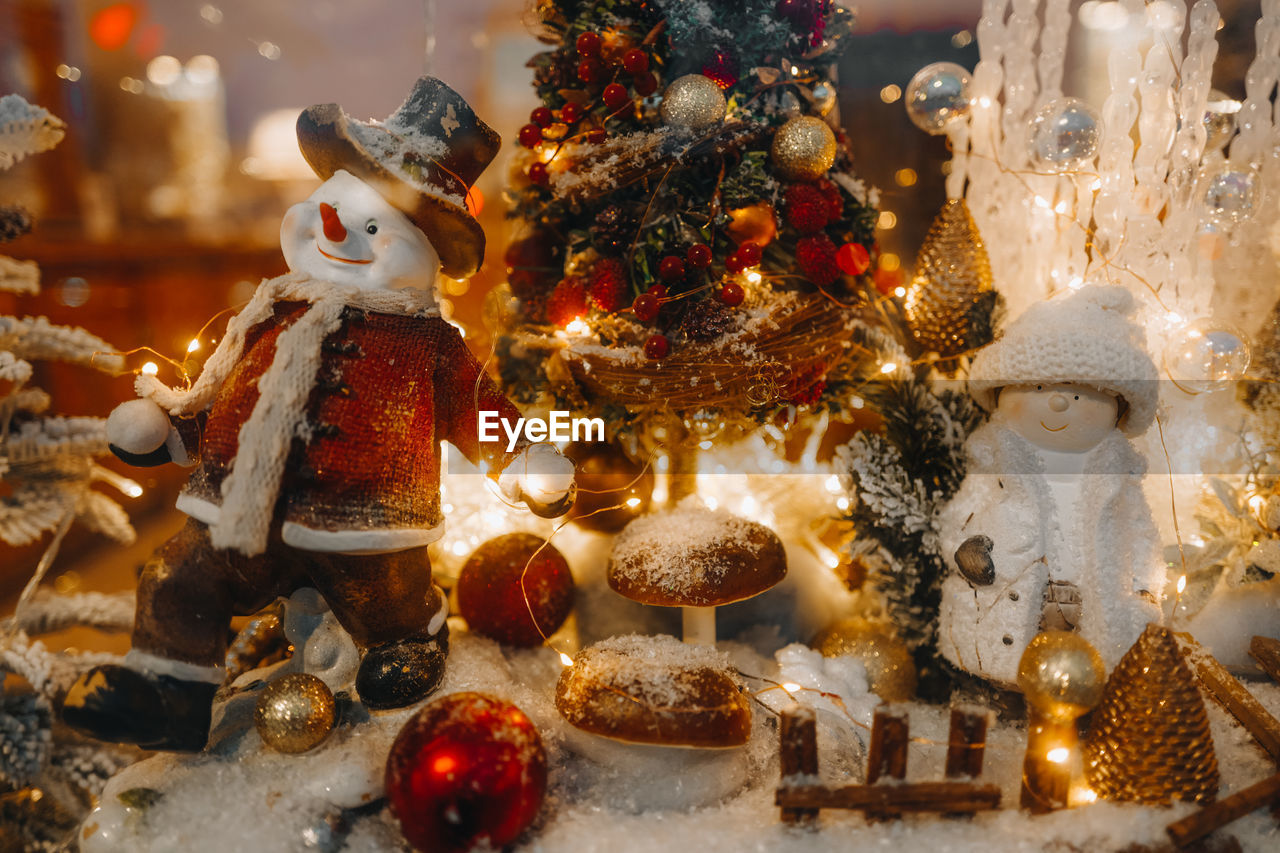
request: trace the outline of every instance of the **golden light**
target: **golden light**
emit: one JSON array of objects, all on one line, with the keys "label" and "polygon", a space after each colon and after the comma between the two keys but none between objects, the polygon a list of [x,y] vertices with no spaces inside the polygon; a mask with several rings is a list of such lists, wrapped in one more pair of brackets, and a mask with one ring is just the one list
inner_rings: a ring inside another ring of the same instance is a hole
[{"label": "golden light", "polygon": [[898,170],[895,174],[895,181],[899,186],[906,187],[915,185],[918,179],[916,171],[910,168],[904,168]]},{"label": "golden light", "polygon": [[884,87],[880,90],[880,97],[882,101],[887,104],[896,102],[902,96],[902,91],[900,87],[894,84],[891,84]]},{"label": "golden light", "polygon": [[901,265],[901,260],[897,254],[893,253],[887,253],[881,256],[879,267],[887,272],[893,272],[899,269]]},{"label": "golden light", "polygon": [[839,475],[833,474],[826,479],[824,484],[827,491],[834,495],[840,494],[842,490]]},{"label": "golden light", "polygon": [[1057,747],[1049,750],[1046,756],[1048,761],[1059,764],[1065,763],[1069,757],[1069,750],[1065,747]]},{"label": "golden light", "polygon": [[789,693],[799,692],[802,689],[800,684],[793,682],[786,682],[781,685],[784,690]]},{"label": "golden light", "polygon": [[636,509],[642,502],[641,498],[633,497],[626,500],[626,506],[631,509]]},{"label": "golden light", "polygon": [[882,211],[879,216],[877,222],[877,227],[884,230],[889,230],[895,228],[897,223],[897,216],[891,211]]},{"label": "golden light", "polygon": [[1183,575],[1178,578],[1176,589],[1177,595],[1181,595],[1185,590],[1187,582],[1187,575]]},{"label": "golden light", "polygon": [[904,298],[907,292],[905,287],[900,285],[894,288],[894,295],[899,298]]},{"label": "golden light", "polygon": [[880,372],[884,374],[892,374],[898,367],[895,362],[887,362],[881,365]]},{"label": "golden light", "polygon": [[154,362],[147,361],[142,367],[141,370],[143,374],[155,376],[158,372],[158,365]]},{"label": "golden light", "polygon": [[565,330],[568,334],[576,335],[585,333],[588,328],[587,324],[580,318],[576,318],[566,325]]},{"label": "golden light", "polygon": [[151,60],[146,67],[146,75],[148,80],[156,86],[167,86],[177,81],[182,72],[182,64],[177,58],[167,55],[160,55]]},{"label": "golden light", "polygon": [[573,659],[567,654],[562,652],[559,656],[561,662],[564,666],[569,667],[573,665]]},{"label": "golden light", "polygon": [[746,274],[746,277],[749,282],[753,284],[758,284],[762,281],[762,276],[759,272],[751,271]]},{"label": "golden light", "polygon": [[143,494],[143,489],[139,484],[131,480],[127,480],[123,485],[122,491],[127,497],[136,498]]},{"label": "golden light", "polygon": [[198,339],[194,338],[188,343],[187,350],[188,353],[194,353],[200,349],[200,343]]},{"label": "golden light", "polygon": [[1248,503],[1251,510],[1256,513],[1260,512],[1266,504],[1266,499],[1260,495],[1255,495],[1249,498]]}]

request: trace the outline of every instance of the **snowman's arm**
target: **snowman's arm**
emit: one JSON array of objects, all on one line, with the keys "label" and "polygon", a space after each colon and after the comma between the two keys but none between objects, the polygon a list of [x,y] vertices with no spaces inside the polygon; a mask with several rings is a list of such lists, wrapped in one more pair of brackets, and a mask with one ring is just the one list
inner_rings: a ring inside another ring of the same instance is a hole
[{"label": "snowman's arm", "polygon": [[108,418],[106,426],[109,450],[120,459],[128,464],[139,467],[152,467],[171,462],[184,466],[194,465],[198,460],[198,448],[206,417],[204,413],[193,416],[174,416],[167,413],[154,401],[147,399],[130,400],[116,407]]},{"label": "snowman's arm", "polygon": [[[456,329],[446,324],[446,329],[441,336],[441,356],[437,363],[434,376],[434,389],[438,416],[441,422],[443,436],[474,464],[483,467],[487,474],[495,478],[531,443],[521,434],[511,451],[507,451],[509,430],[516,433],[522,425],[520,413],[502,393],[467,347]],[[487,434],[497,440],[481,441],[480,413],[486,413]]]}]

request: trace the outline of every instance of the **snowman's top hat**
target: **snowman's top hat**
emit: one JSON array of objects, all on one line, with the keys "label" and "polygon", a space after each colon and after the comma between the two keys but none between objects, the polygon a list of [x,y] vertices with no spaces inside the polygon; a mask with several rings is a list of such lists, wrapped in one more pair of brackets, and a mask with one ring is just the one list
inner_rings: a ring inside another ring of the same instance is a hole
[{"label": "snowman's top hat", "polygon": [[315,172],[324,180],[343,169],[373,186],[427,235],[440,257],[444,274],[460,279],[476,273],[484,257],[485,237],[481,226],[466,208],[466,193],[497,152],[500,142],[498,135],[479,119],[461,96],[438,79],[427,76],[419,78],[404,103],[384,121],[361,122],[350,118],[337,104],[316,105],[303,110],[296,124],[300,150]]}]

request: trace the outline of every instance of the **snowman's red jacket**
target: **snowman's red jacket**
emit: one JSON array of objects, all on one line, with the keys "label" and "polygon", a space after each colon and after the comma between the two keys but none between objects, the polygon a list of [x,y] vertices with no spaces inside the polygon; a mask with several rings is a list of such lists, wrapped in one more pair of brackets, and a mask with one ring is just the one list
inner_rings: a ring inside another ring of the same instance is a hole
[{"label": "snowman's red jacket", "polygon": [[[441,440],[451,443],[470,460],[497,475],[526,444],[522,441],[511,455],[505,452],[507,441],[479,442],[479,411],[494,411],[514,429],[520,414],[485,373],[455,328],[438,316],[388,314],[347,307],[340,328],[323,341],[321,365],[306,406],[305,422],[292,444],[275,510],[286,544],[309,550],[360,553],[396,550],[428,544],[444,533],[440,498]],[[216,520],[222,502],[221,485],[236,456],[242,428],[258,401],[258,381],[275,360],[278,336],[309,308],[306,302],[277,302],[273,317],[249,331],[241,358],[232,369],[209,410],[200,441],[200,462],[176,504],[180,510],[208,524]]]}]

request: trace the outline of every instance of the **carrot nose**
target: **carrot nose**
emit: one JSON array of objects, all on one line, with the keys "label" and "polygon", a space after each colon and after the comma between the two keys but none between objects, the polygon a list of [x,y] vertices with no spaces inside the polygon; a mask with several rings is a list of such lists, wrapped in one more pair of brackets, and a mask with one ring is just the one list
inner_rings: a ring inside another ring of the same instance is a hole
[{"label": "carrot nose", "polygon": [[347,230],[343,225],[334,207],[326,203],[320,203],[319,210],[323,224],[323,231],[326,238],[333,243],[342,243],[347,237]]}]

